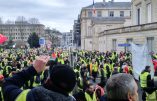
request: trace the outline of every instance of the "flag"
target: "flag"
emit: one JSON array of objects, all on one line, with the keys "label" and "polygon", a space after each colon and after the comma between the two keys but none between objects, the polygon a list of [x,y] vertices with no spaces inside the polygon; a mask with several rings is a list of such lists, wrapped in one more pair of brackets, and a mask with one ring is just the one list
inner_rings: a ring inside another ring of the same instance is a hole
[{"label": "flag", "polygon": [[96,13],[95,5],[94,0],[93,1],[93,10],[92,8],[93,12],[93,15],[97,14]]},{"label": "flag", "polygon": [[0,35],[0,44],[5,43],[3,42],[7,41],[7,37],[1,34]]},{"label": "flag", "polygon": [[133,43],[131,45],[132,59],[133,70],[134,76],[138,81],[139,77],[139,76],[143,70],[144,70],[146,66],[150,66],[151,68],[151,74],[150,72],[152,79],[154,76],[154,69],[151,56],[149,53],[148,49],[146,44],[145,44],[141,46],[137,45]]}]

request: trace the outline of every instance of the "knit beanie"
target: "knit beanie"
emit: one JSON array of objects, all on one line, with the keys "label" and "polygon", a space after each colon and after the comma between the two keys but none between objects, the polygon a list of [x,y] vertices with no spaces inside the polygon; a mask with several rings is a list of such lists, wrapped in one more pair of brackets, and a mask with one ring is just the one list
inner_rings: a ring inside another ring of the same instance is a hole
[{"label": "knit beanie", "polygon": [[68,93],[72,91],[75,86],[76,82],[76,78],[75,73],[72,68],[66,65],[56,65],[51,69],[50,74],[50,78],[55,86],[61,89],[64,89],[62,90]]}]

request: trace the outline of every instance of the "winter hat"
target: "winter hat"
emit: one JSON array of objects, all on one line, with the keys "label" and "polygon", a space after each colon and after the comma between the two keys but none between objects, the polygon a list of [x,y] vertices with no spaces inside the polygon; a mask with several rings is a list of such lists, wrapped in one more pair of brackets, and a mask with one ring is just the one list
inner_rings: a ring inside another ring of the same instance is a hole
[{"label": "winter hat", "polygon": [[75,86],[76,82],[76,76],[74,71],[73,70],[73,69],[66,65],[56,65],[51,69],[50,74],[50,78],[55,86],[61,89],[63,89],[63,91],[68,92],[68,93],[72,91]]}]

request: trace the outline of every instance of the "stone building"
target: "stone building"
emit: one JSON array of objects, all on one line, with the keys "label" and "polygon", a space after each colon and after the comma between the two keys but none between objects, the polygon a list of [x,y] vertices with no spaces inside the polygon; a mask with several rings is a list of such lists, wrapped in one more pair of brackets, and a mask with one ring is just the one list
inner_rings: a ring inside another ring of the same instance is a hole
[{"label": "stone building", "polygon": [[95,11],[93,14],[93,5],[89,5],[89,6],[82,8],[81,13],[81,48],[87,50],[91,50],[98,49],[98,45],[97,47],[98,41],[98,33],[102,32],[102,31],[116,28],[123,27],[131,25],[131,2],[114,2],[114,0],[107,2],[104,0],[102,1],[104,2],[98,2],[94,4]]},{"label": "stone building", "polygon": [[11,39],[16,42],[20,42],[27,43],[27,42],[29,35],[33,33],[34,32],[40,37],[44,36],[45,30],[44,32],[45,26],[42,24],[31,24],[26,21],[22,22],[20,22],[16,21],[15,23],[11,24],[0,24],[0,33],[1,33],[6,36],[9,38],[7,39]]},{"label": "stone building", "polygon": [[80,15],[79,15],[77,20],[74,20],[73,31],[73,35],[74,39],[73,43],[76,48],[77,46],[77,48],[81,46],[81,34],[80,21]]},{"label": "stone building", "polygon": [[61,42],[62,40],[61,45],[64,49],[65,48],[73,47],[73,31],[71,30],[70,32],[66,32],[62,33],[62,39]]},{"label": "stone building", "polygon": [[157,5],[157,0],[132,0],[132,25],[130,26],[118,28],[107,30],[102,31],[101,33],[97,33],[98,44],[97,42],[96,46],[97,44],[97,48],[95,48],[95,50],[104,51],[109,51],[114,50],[119,52],[122,51],[130,51],[130,43],[132,42],[136,44],[141,45],[146,43],[150,52],[155,51],[153,52],[157,52]]}]

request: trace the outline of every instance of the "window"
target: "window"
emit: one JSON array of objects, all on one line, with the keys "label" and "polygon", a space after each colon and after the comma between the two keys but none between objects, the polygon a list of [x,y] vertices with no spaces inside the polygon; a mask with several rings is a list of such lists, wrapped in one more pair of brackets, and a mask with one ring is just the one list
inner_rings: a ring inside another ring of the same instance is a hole
[{"label": "window", "polygon": [[100,11],[97,12],[97,17],[102,17],[102,12]]},{"label": "window", "polygon": [[138,26],[141,22],[139,21],[141,20],[140,16],[141,18],[140,13],[140,8],[138,8],[137,11],[137,24]]},{"label": "window", "polygon": [[92,11],[88,11],[88,17],[92,17]]},{"label": "window", "polygon": [[110,11],[109,14],[110,17],[114,17],[114,11]]},{"label": "window", "polygon": [[120,11],[120,17],[124,17],[124,11]]},{"label": "window", "polygon": [[147,43],[148,51],[151,52],[153,51],[153,49],[154,37],[147,37]]},{"label": "window", "polygon": [[[127,42],[127,44],[131,44],[133,41],[133,40],[134,39],[130,38],[126,40]],[[127,47],[126,46],[127,51],[131,51],[131,49],[130,45]]]},{"label": "window", "polygon": [[151,7],[151,3],[147,4],[147,22],[150,23],[151,23],[152,13],[151,15],[152,12]]},{"label": "window", "polygon": [[116,51],[117,45],[117,41],[118,40],[114,39],[112,41],[112,50]]},{"label": "window", "polygon": [[87,36],[91,36],[92,32],[92,29],[90,25],[88,28],[88,31]]}]

